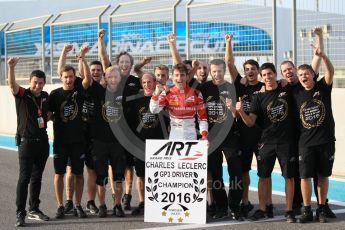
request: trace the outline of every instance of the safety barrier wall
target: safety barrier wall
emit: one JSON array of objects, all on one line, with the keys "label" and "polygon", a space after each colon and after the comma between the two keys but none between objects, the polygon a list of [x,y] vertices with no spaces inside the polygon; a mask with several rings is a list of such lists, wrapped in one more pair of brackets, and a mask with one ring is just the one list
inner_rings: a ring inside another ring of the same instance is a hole
[{"label": "safety barrier wall", "polygon": [[6,57],[15,56],[22,58],[17,67],[17,79],[22,82],[26,81],[25,77],[35,68],[43,69],[48,77],[48,83],[59,83],[56,66],[64,43],[70,43],[74,45],[74,50],[67,56],[67,62],[76,67],[75,54],[83,44],[91,45],[91,50],[87,57],[89,61],[98,59],[97,30],[101,28],[108,30],[105,39],[111,61],[119,51],[128,51],[133,55],[136,63],[142,60],[144,56],[152,56],[154,60],[145,68],[150,71],[155,64],[173,65],[166,39],[167,34],[175,32],[177,36],[177,47],[183,59],[187,58],[191,59],[195,58],[209,60],[215,58],[222,58],[224,54],[224,34],[231,32],[234,36],[233,42],[235,61],[238,70],[242,71],[242,63],[249,58],[254,58],[261,63],[271,61],[277,64],[286,59],[294,60],[297,65],[304,63],[310,63],[312,54],[310,44],[315,39],[309,31],[315,26],[322,26],[324,30],[325,51],[330,57],[335,67],[335,76],[334,87],[345,87],[345,2],[341,0],[286,0],[282,1],[268,0],[219,0],[215,1],[193,0],[176,0],[172,1],[152,0],[137,1],[63,12],[54,16],[50,15],[26,19],[8,23],[7,28],[0,28],[3,32],[0,36],[0,68],[0,84],[5,85],[6,66],[4,62]]}]

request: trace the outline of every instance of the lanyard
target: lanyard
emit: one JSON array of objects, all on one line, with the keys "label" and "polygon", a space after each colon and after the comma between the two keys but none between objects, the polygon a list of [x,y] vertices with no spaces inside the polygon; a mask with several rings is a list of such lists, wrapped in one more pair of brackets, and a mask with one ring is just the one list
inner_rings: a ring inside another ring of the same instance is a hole
[{"label": "lanyard", "polygon": [[41,117],[42,115],[42,105],[43,99],[41,96],[40,105],[39,107],[38,105],[35,98],[33,97],[31,97],[34,103],[38,110],[38,116]]}]

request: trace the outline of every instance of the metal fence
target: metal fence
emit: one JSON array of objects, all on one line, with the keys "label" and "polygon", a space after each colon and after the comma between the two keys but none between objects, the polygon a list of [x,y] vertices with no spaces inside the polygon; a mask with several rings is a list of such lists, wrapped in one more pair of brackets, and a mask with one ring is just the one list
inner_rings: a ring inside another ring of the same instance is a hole
[{"label": "metal fence", "polygon": [[[52,15],[47,15],[45,16],[37,17],[13,22],[8,26],[5,32],[5,59],[7,60],[8,57],[19,57],[20,60],[16,68],[16,80],[21,84],[27,84],[28,80],[27,76],[29,75],[31,71],[35,69],[39,69],[45,71],[45,40],[45,26],[50,19],[51,19]],[[7,65],[5,65],[5,73],[7,73]]]},{"label": "metal fence", "polygon": [[57,71],[58,60],[64,44],[73,44],[73,50],[67,55],[66,63],[72,65],[77,69],[78,62],[75,57],[82,45],[89,45],[91,48],[87,56],[88,60],[98,60],[97,33],[101,26],[101,18],[110,6],[110,5],[96,7],[76,10],[63,12],[56,16],[50,25],[50,71],[52,78],[52,82],[60,82]]},{"label": "metal fence", "polygon": [[182,0],[174,1],[148,0],[150,1],[140,1],[124,3],[119,4],[110,14],[109,23],[109,42],[108,51],[111,60],[115,53],[116,54],[122,51],[128,51],[134,58],[134,62],[137,63],[142,60],[144,56],[149,56],[153,57],[152,62],[145,67],[146,70],[153,71],[153,67],[157,64],[164,64],[169,66],[173,65],[168,44],[166,38],[169,33],[176,32],[176,8],[181,1]]},{"label": "metal fence", "polygon": [[4,50],[5,50],[2,44],[3,44],[4,40],[4,35],[3,31],[4,31],[8,24],[9,23],[3,23],[5,24],[0,24],[0,85],[5,85],[6,83],[5,69],[4,65],[6,65],[6,63],[3,55],[1,54],[4,54]]},{"label": "metal fence", "polygon": [[[182,58],[209,60],[213,58],[223,58],[225,49],[224,34],[229,33],[234,35],[233,45],[235,60],[238,70],[242,71],[242,63],[247,59],[252,58],[257,60],[261,63],[271,61],[278,64],[285,59],[290,59],[295,61],[297,65],[304,63],[310,63],[312,55],[310,44],[314,39],[309,32],[316,25],[324,27],[324,36],[325,50],[336,68],[334,87],[345,87],[345,1],[341,0],[220,0],[213,1],[197,0],[142,0],[132,2],[127,2],[111,6],[102,6],[85,9],[63,12],[55,17],[49,22],[51,15],[28,19],[9,23],[4,33],[4,52],[0,52],[6,57],[19,56],[21,60],[17,68],[17,79],[27,81],[27,74],[34,68],[44,69],[53,82],[60,82],[57,77],[57,62],[64,43],[72,43],[75,49],[68,56],[67,63],[77,66],[74,57],[81,45],[86,44],[91,45],[91,50],[87,57],[89,61],[97,59],[97,30],[104,27],[107,31],[105,41],[111,61],[119,51],[127,51],[132,54],[136,63],[142,60],[144,56],[152,56],[154,60],[145,68],[150,71],[155,64],[165,64],[169,66],[173,64],[166,38],[167,34],[175,32],[177,36],[177,46]],[[4,85],[6,65],[0,57],[0,83]]]},{"label": "metal fence", "polygon": [[187,5],[187,22],[189,21],[187,29],[187,34],[186,38],[188,46],[188,50],[187,55],[189,59],[200,59],[207,60],[217,58],[224,59],[225,45],[224,34],[233,34],[233,47],[235,59],[235,63],[240,71],[243,62],[247,59],[255,59],[261,62],[274,61],[274,41],[275,37],[274,33],[273,6],[263,5],[262,1],[254,0],[236,0],[234,1],[214,1],[207,3],[200,1],[190,1]]},{"label": "metal fence", "polygon": [[[297,64],[310,63],[312,58],[312,48],[310,44],[313,42],[314,38],[311,33],[311,29],[316,26],[320,26],[323,28],[324,40],[324,49],[331,60],[335,68],[335,72],[334,87],[345,87],[345,1],[341,0],[298,0],[296,3],[296,34],[297,32],[296,41],[296,52]],[[321,67],[321,75],[323,69]]]}]

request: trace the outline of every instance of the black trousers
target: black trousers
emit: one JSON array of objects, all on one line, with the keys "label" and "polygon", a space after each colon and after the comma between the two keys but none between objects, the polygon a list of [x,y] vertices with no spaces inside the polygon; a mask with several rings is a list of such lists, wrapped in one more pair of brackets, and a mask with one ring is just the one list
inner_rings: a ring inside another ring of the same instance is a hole
[{"label": "black trousers", "polygon": [[242,166],[241,151],[240,151],[236,149],[231,149],[223,148],[223,152],[227,162],[228,168],[229,178],[229,184],[228,203],[230,210],[234,213],[236,213],[240,211],[240,203],[242,199],[243,193],[243,181],[242,177],[243,175]]},{"label": "black trousers", "polygon": [[[212,186],[212,190],[217,209],[220,211],[227,211],[228,206],[232,212],[238,212],[240,207],[240,203],[242,199],[243,190],[242,169],[242,162],[240,153],[238,150],[225,148],[219,148],[209,155],[208,166],[209,166],[208,170],[211,172],[213,181]],[[223,166],[222,168],[223,160],[223,152],[226,159],[228,165],[229,183],[229,192],[227,197],[224,187],[223,176]]]},{"label": "black trousers", "polygon": [[223,173],[223,166],[222,168],[223,160],[223,156],[222,152],[218,149],[212,153],[208,156],[208,170],[212,175],[212,191],[217,211],[224,211],[224,212],[228,210],[228,205],[227,196],[226,192],[224,188]]},{"label": "black trousers", "polygon": [[40,200],[39,198],[41,189],[42,180],[42,176],[49,154],[49,146],[48,139],[44,140],[23,139],[18,147],[19,169],[19,176],[16,193],[17,197],[16,198],[17,212],[21,212],[25,211],[26,203],[28,192],[28,186],[30,182],[29,210],[36,210],[39,208]]}]

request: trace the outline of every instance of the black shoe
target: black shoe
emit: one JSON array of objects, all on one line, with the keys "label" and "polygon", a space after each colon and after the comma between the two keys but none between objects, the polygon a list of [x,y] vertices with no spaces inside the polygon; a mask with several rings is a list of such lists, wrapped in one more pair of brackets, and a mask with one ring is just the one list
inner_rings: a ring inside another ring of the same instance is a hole
[{"label": "black shoe", "polygon": [[74,216],[78,216],[80,218],[86,218],[87,216],[83,209],[81,205],[76,205],[75,208],[75,213],[76,215]]},{"label": "black shoe", "polygon": [[60,206],[57,210],[55,217],[56,219],[60,219],[64,218],[65,214],[65,210],[64,206]]},{"label": "black shoe", "polygon": [[301,216],[299,220],[299,223],[305,223],[312,222],[313,220],[313,212],[310,210],[304,210],[304,211]]},{"label": "black shoe", "polygon": [[73,214],[74,204],[73,206],[73,201],[71,200],[67,200],[64,207],[65,213],[63,214]]},{"label": "black shoe", "polygon": [[327,216],[325,210],[325,206],[320,206],[316,211],[316,213],[315,220],[321,222],[319,223],[324,223],[328,222]]},{"label": "black shoe", "polygon": [[296,221],[295,214],[293,210],[290,210],[285,213],[286,221],[289,223],[295,223]]},{"label": "black shoe", "polygon": [[241,213],[242,212],[232,212],[231,214],[231,218],[234,220],[240,221],[244,221],[244,219]]},{"label": "black shoe", "polygon": [[240,208],[241,215],[246,218],[247,218],[249,213],[254,207],[248,200],[248,204],[241,203]]},{"label": "black shoe", "polygon": [[328,204],[328,200],[327,198],[323,212],[324,211],[325,213],[327,218],[336,218],[336,217],[335,213],[331,210]]},{"label": "black shoe", "polygon": [[100,205],[99,208],[98,217],[103,218],[105,218],[107,215],[107,209],[106,205]]},{"label": "black shoe", "polygon": [[26,212],[24,211],[21,211],[17,212],[16,216],[16,220],[15,227],[21,227],[25,226],[25,220]]},{"label": "black shoe", "polygon": [[294,208],[293,206],[293,211],[295,215],[295,216],[303,214],[302,213],[302,209],[301,211],[302,207],[300,206],[295,206]]},{"label": "black shoe", "polygon": [[273,210],[274,208],[273,204],[269,204],[271,205],[266,205],[266,212],[265,213],[268,218],[274,218]]},{"label": "black shoe", "polygon": [[212,205],[207,205],[207,213],[210,217],[211,216],[215,215],[216,211],[216,207],[215,203],[210,204]]},{"label": "black shoe", "polygon": [[124,194],[123,199],[122,197],[122,202],[124,206],[124,210],[131,210],[131,205],[130,205],[132,197],[132,195],[128,194]]},{"label": "black shoe", "polygon": [[28,219],[35,220],[44,221],[48,221],[51,219],[40,210],[38,208],[37,210],[33,210],[29,211],[28,215]]},{"label": "black shoe", "polygon": [[121,205],[115,205],[113,209],[113,215],[114,215],[118,217],[124,217],[125,215],[124,211],[123,210]]},{"label": "black shoe", "polygon": [[143,215],[144,213],[144,202],[140,202],[138,207],[133,210],[131,214],[132,216]]},{"label": "black shoe", "polygon": [[92,214],[96,214],[100,211],[99,210],[95,204],[94,200],[91,200],[87,202],[86,209],[88,211]]},{"label": "black shoe", "polygon": [[214,219],[220,219],[227,218],[228,216],[228,212],[226,211],[216,211],[214,215],[211,217]]},{"label": "black shoe", "polygon": [[257,209],[251,217],[251,220],[256,221],[261,219],[265,219],[266,217],[265,212],[260,209],[258,209],[258,211]]}]

